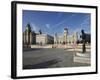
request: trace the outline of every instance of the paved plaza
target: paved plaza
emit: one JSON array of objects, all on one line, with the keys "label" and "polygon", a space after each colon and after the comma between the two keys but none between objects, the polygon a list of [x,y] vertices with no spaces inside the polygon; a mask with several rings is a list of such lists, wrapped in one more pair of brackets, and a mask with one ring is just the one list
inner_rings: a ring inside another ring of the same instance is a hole
[{"label": "paved plaza", "polygon": [[45,48],[47,49],[43,48],[44,49],[40,48],[36,48],[38,49],[32,49],[24,51],[23,52],[23,69],[34,69],[47,68],[51,68],[66,67],[73,67],[86,66],[90,66],[90,64],[83,63],[79,63],[73,62],[73,58],[76,52],[74,51],[67,51],[66,49],[56,48]]}]

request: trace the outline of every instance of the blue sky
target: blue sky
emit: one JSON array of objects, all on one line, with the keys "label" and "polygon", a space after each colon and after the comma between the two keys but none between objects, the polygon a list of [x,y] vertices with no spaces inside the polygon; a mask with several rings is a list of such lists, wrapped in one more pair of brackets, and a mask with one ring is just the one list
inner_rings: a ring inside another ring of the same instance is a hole
[{"label": "blue sky", "polygon": [[59,12],[43,11],[39,11],[27,10],[23,10],[23,16],[22,21],[23,19],[22,23],[23,21],[22,25],[23,31],[24,31],[27,24],[29,23],[34,31],[37,32],[41,29],[43,33],[45,33],[53,35],[56,33],[61,34],[63,33],[64,28],[68,28],[69,35],[70,34],[71,34],[75,32],[76,32],[80,33],[82,28],[83,29],[85,30],[83,31],[90,33],[90,29],[91,23],[90,25],[91,15],[88,13],[76,13],[72,12],[74,13],[66,12]]}]

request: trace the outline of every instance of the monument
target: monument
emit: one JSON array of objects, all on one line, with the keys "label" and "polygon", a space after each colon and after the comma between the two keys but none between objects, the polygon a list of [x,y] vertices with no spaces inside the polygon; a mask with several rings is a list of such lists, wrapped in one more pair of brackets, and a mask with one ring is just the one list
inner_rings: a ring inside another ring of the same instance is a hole
[{"label": "monument", "polygon": [[81,30],[82,36],[81,34],[82,42],[82,53],[85,53],[86,51],[86,45],[85,47],[86,39],[86,35],[84,31],[85,30]]},{"label": "monument", "polygon": [[82,52],[79,52],[77,51],[74,56],[74,62],[85,63],[90,64],[91,60],[90,62],[90,53],[88,52],[86,52],[86,35],[83,29],[81,31],[82,35],[80,36],[82,40]]}]

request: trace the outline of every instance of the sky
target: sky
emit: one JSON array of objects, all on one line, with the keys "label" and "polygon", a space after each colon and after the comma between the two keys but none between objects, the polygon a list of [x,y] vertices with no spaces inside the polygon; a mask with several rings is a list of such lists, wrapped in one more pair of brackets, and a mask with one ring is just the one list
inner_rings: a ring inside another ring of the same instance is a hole
[{"label": "sky", "polygon": [[30,24],[33,31],[38,32],[39,32],[40,28],[42,32],[42,33],[51,34],[49,35],[54,35],[56,33],[60,35],[63,33],[64,28],[68,28],[68,33],[69,35],[74,33],[75,32],[79,33],[80,35],[82,28],[86,33],[90,33],[91,32],[90,29],[91,25],[90,21],[91,19],[91,15],[88,13],[83,13],[67,12],[57,12],[45,11],[41,11],[27,10],[23,10],[22,23],[22,30],[25,31],[25,28],[28,23]]}]

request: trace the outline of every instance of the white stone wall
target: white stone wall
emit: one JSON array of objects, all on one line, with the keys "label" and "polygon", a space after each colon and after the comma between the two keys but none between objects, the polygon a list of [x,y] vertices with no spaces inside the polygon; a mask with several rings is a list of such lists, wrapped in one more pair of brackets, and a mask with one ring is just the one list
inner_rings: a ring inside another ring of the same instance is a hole
[{"label": "white stone wall", "polygon": [[39,44],[45,44],[46,42],[46,35],[44,34],[38,34],[40,35],[36,35],[36,43]]},{"label": "white stone wall", "polygon": [[53,43],[54,39],[53,37],[46,34],[39,34],[37,35],[36,36],[36,43],[39,44],[48,44]]}]

